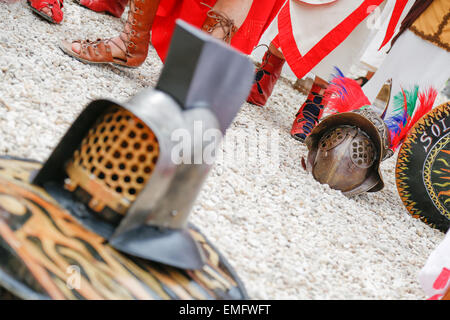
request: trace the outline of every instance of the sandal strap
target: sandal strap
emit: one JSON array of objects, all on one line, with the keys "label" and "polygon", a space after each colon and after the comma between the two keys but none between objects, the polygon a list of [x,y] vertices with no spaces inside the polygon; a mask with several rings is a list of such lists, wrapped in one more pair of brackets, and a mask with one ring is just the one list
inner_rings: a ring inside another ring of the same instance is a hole
[{"label": "sandal strap", "polygon": [[71,43],[80,43],[80,48],[79,57],[83,59],[95,62],[102,62],[106,61],[110,62],[114,62],[114,57],[112,56],[111,49],[109,42],[113,43],[117,46],[111,39],[98,39],[94,41],[88,40],[76,40]]},{"label": "sandal strap", "polygon": [[210,9],[207,13],[208,20],[215,20],[209,26],[207,22],[204,26],[204,30],[208,32],[208,33],[212,33],[216,28],[221,28],[224,34],[223,41],[230,43],[233,36],[238,30],[234,23],[234,20],[228,17],[225,13],[217,11],[207,4],[201,2],[200,4],[204,5],[210,8]]},{"label": "sandal strap", "polygon": [[[134,35],[133,32],[135,32],[131,26],[131,31],[127,32],[122,32],[120,35],[120,39],[122,40],[125,47],[125,51],[113,38],[100,39],[100,38],[94,41],[88,40],[76,40],[71,43],[80,43],[81,46],[80,57],[87,60],[93,61],[97,61],[95,56],[100,56],[104,57],[98,61],[104,61],[106,58],[108,62],[113,62],[115,58],[112,55],[111,50],[110,43],[114,44],[119,50],[123,52],[126,58],[130,57],[131,55],[129,51],[129,48],[136,46],[130,38]],[[133,24],[134,17],[133,16],[134,11],[138,10],[134,4],[134,1],[130,1],[130,6],[128,18],[125,25],[125,30],[127,24]]]},{"label": "sandal strap", "polygon": [[[130,31],[127,32],[123,31],[120,36],[120,38],[123,42],[125,46],[125,50],[124,50],[118,45],[113,41],[111,40],[120,50],[124,52],[126,57],[128,57],[132,56],[130,52],[130,48],[136,47],[136,45],[132,40],[133,37],[137,37],[138,35],[136,31],[133,27],[135,22],[136,22],[136,18],[133,16],[138,13],[140,9],[136,6],[135,1],[129,1],[129,10],[127,20],[125,24],[124,30],[127,29],[127,25],[131,25],[129,27]],[[126,35],[126,38],[124,38],[124,35]]]}]

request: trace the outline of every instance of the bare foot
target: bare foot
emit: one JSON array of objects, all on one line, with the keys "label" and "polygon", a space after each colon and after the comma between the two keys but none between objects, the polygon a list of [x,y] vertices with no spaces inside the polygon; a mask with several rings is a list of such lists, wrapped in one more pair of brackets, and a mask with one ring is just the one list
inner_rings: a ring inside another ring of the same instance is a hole
[{"label": "bare foot", "polygon": [[47,7],[45,7],[41,9],[41,13],[42,12],[50,17],[54,16],[52,14],[51,8]]}]

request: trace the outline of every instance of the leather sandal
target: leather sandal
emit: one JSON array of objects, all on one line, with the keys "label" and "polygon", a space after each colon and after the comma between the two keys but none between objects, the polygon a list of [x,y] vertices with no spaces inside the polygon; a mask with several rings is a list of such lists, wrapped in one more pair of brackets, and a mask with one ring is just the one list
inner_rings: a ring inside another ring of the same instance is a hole
[{"label": "leather sandal", "polygon": [[101,13],[107,13],[119,18],[121,17],[123,13],[128,2],[128,0],[72,0],[77,4],[81,6],[85,7],[93,11]]},{"label": "leather sandal", "polygon": [[[121,33],[120,38],[124,44],[125,50],[112,38],[106,39],[98,39],[94,41],[86,40],[79,40],[71,42],[67,41],[62,41],[60,47],[65,53],[85,63],[96,64],[110,64],[134,68],[138,67],[143,64],[147,56],[150,42],[150,32],[160,0],[130,0],[130,8],[127,21],[124,30],[129,26],[129,31]],[[113,57],[111,44],[112,45],[116,46],[123,53],[123,57]],[[71,45],[75,43],[80,43],[80,53],[74,52]]]},{"label": "leather sandal", "polygon": [[230,45],[230,43],[234,35],[239,29],[234,25],[234,21],[228,17],[225,13],[219,12],[215,10],[211,7],[204,3],[200,3],[210,8],[207,14],[207,17],[204,22],[201,29],[206,32],[210,34],[217,28],[222,28],[223,32],[224,32],[224,36],[222,40]]},{"label": "leather sandal", "polygon": [[[52,23],[59,24],[63,19],[63,13],[61,9],[63,8],[63,0],[28,0],[28,4],[29,4],[32,11],[41,17],[48,21]],[[49,8],[53,14],[51,16],[47,14],[42,11],[43,8]]]},{"label": "leather sandal", "polygon": [[[119,45],[115,43],[113,39],[98,39],[94,41],[88,40],[78,40],[71,42],[66,41],[62,41],[60,46],[63,51],[67,54],[75,58],[80,61],[85,63],[96,64],[114,64],[122,66],[133,67],[127,65],[127,51],[122,49]],[[124,53],[125,58],[123,59],[117,57],[113,57],[111,51],[111,44],[115,45],[118,48]],[[78,53],[72,50],[72,46],[75,42],[80,44],[80,52]]]}]

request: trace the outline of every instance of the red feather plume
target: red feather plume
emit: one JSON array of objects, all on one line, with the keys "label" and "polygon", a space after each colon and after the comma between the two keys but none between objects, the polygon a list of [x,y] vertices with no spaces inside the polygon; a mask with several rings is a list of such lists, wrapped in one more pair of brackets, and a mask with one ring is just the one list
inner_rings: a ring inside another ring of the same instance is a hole
[{"label": "red feather plume", "polygon": [[371,104],[369,100],[365,95],[359,83],[352,79],[340,76],[338,76],[333,79],[328,87],[324,93],[324,106],[326,110],[330,113],[335,113],[348,112],[362,107]]}]

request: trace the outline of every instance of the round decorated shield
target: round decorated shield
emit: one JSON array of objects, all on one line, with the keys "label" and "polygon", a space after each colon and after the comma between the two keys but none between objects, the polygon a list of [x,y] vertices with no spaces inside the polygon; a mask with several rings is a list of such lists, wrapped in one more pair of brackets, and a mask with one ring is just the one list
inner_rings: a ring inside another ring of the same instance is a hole
[{"label": "round decorated shield", "polygon": [[435,108],[416,123],[408,135],[399,152],[396,168],[396,183],[401,199],[412,216],[419,219],[433,227],[445,232],[450,228],[450,101]]},{"label": "round decorated shield", "polygon": [[189,225],[188,230],[195,239],[206,257],[206,264],[199,270],[186,270],[139,258],[120,252],[111,247],[105,239],[87,229],[54,198],[43,189],[29,183],[31,175],[42,167],[40,163],[28,160],[0,157],[0,300],[12,298],[31,299],[110,299],[114,300],[135,299],[248,299],[245,288],[233,269],[220,253],[194,225]]}]

